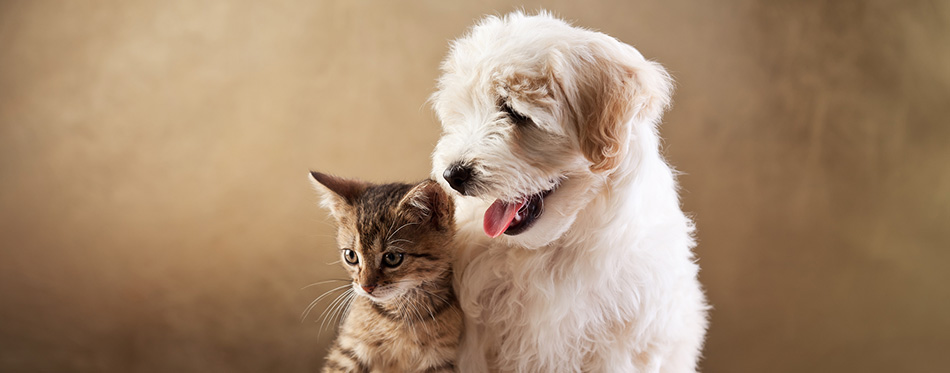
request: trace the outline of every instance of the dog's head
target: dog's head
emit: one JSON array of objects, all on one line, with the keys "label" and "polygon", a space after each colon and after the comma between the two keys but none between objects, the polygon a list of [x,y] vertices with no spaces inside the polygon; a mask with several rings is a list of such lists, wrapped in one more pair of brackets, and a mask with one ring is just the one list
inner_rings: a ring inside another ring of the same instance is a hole
[{"label": "dog's head", "polygon": [[463,195],[495,201],[487,211],[484,221],[485,232],[493,237],[504,233],[514,241],[528,247],[539,247],[557,238],[571,226],[579,211],[603,189],[607,180],[622,171],[634,168],[643,143],[655,140],[655,124],[670,101],[671,81],[665,70],[657,64],[645,60],[636,49],[604,34],[572,26],[545,13],[531,16],[513,12],[503,18],[489,17],[483,20],[465,36],[455,41],[443,65],[437,92],[432,97],[434,108],[442,123],[443,133],[433,155],[433,177]]}]

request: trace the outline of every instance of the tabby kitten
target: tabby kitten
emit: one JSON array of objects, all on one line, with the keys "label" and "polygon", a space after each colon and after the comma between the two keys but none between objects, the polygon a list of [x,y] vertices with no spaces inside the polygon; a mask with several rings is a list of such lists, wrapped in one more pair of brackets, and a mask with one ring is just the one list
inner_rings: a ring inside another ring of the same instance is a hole
[{"label": "tabby kitten", "polygon": [[436,182],[429,180],[416,184],[388,184],[378,185],[311,172],[313,185],[324,195],[322,205],[328,208],[338,223],[337,241],[340,248],[341,262],[352,278],[353,291],[359,295],[353,299],[334,344],[327,357],[323,372],[451,372],[455,370],[456,352],[462,330],[462,314],[452,286],[451,251],[449,246],[455,231],[453,202]]}]

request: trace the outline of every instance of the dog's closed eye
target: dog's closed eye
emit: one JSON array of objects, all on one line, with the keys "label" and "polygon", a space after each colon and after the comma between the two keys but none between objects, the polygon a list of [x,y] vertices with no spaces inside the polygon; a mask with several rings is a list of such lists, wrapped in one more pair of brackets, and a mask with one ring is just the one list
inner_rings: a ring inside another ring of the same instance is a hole
[{"label": "dog's closed eye", "polygon": [[530,118],[514,110],[506,101],[501,104],[501,111],[507,114],[507,116],[511,119],[513,123],[520,126],[528,124],[531,120]]}]

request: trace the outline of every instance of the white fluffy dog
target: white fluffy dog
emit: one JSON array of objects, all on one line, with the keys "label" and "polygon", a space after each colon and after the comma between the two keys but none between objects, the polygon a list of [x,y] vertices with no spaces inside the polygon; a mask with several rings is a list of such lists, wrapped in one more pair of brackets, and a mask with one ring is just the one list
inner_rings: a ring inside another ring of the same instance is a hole
[{"label": "white fluffy dog", "polygon": [[444,129],[433,156],[433,176],[465,197],[458,198],[459,250],[456,266],[458,288],[467,323],[459,365],[463,371],[574,372],[694,372],[705,336],[707,307],[691,249],[694,245],[692,222],[680,209],[674,173],[660,155],[657,125],[671,98],[671,79],[660,65],[646,60],[636,49],[602,33],[574,27],[547,14],[529,16],[518,12],[502,17],[487,17],[452,45],[432,103]]}]

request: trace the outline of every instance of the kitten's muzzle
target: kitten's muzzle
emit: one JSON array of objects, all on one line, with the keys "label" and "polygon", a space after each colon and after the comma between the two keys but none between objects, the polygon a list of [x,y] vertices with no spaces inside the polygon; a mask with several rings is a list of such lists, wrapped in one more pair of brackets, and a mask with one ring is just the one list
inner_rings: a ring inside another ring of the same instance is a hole
[{"label": "kitten's muzzle", "polygon": [[370,294],[376,289],[377,285],[373,284],[371,285],[361,285],[361,288],[368,294]]},{"label": "kitten's muzzle", "polygon": [[463,195],[470,195],[471,189],[471,184],[473,183],[474,175],[473,168],[471,165],[458,162],[449,166],[443,173],[443,177],[451,187]]}]

